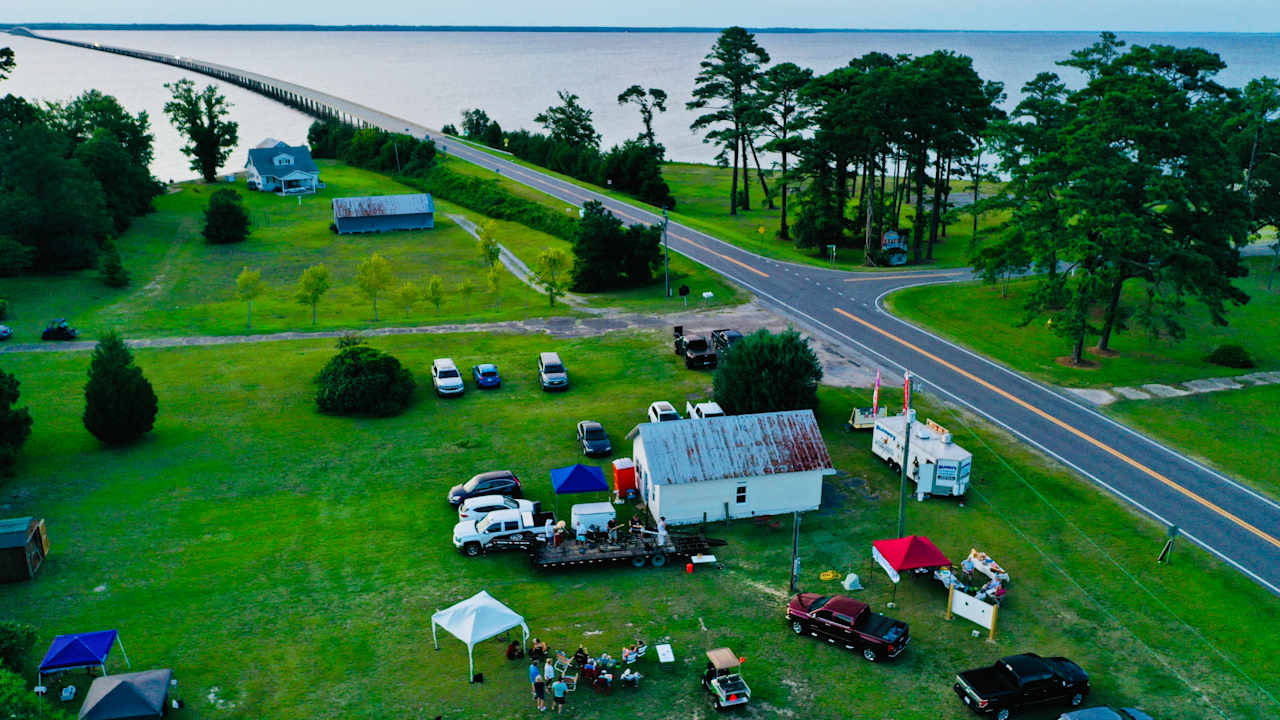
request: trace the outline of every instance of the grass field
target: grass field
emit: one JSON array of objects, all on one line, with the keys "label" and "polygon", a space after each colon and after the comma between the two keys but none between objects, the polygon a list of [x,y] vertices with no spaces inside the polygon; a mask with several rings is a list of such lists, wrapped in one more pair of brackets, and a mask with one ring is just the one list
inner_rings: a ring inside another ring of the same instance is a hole
[{"label": "grass field", "polygon": [[[15,342],[32,341],[48,319],[66,317],[88,338],[113,327],[128,336],[158,335],[233,334],[246,332],[246,304],[235,297],[235,277],[245,266],[261,270],[268,292],[254,303],[252,332],[313,329],[310,308],[294,301],[296,281],[304,268],[320,262],[330,267],[332,288],[321,300],[315,329],[327,329],[495,320],[578,314],[562,305],[550,308],[546,299],[508,274],[496,297],[487,290],[484,265],[474,238],[447,217],[458,212],[477,221],[483,218],[437,198],[436,228],[431,231],[339,236],[329,232],[331,197],[414,192],[386,176],[322,161],[326,189],[300,200],[244,191],[242,196],[254,222],[251,237],[244,243],[227,246],[208,246],[200,236],[202,212],[212,188],[191,182],[156,200],[156,212],[140,219],[118,242],[133,284],[117,291],[102,284],[94,271],[26,278],[0,278],[0,296],[10,299],[9,324],[15,328]],[[359,294],[354,282],[358,265],[375,251],[392,261],[397,286],[410,281],[422,289],[431,275],[441,276],[447,293],[439,310],[424,300],[406,311],[396,308],[389,293],[380,299],[376,321],[371,302]],[[646,288],[590,296],[595,306],[652,311],[675,308],[680,300],[664,298],[660,283]],[[505,224],[503,241],[530,266],[545,247],[568,247],[568,243],[519,225]],[[679,257],[672,267],[692,285],[712,290],[723,303],[743,302],[747,296],[705,269]],[[457,290],[466,279],[475,288],[469,299]]]},{"label": "grass field", "polygon": [[1159,437],[1205,462],[1235,477],[1247,478],[1273,497],[1280,494],[1280,446],[1263,438],[1274,437],[1276,409],[1280,404],[1280,386],[1263,386],[1245,389],[1147,401],[1123,401],[1105,407],[1104,411],[1131,426]]},{"label": "grass field", "polygon": [[[1181,342],[1151,339],[1140,326],[1113,337],[1112,348],[1120,353],[1115,357],[1101,357],[1092,353],[1086,355],[1097,367],[1083,368],[1067,367],[1056,360],[1071,353],[1068,341],[1053,334],[1042,319],[1024,327],[1016,327],[1031,281],[1011,283],[1007,297],[1001,297],[1001,287],[972,283],[911,288],[893,294],[885,300],[891,310],[905,319],[927,327],[1021,371],[1063,386],[1088,387],[1182,382],[1203,377],[1234,375],[1249,371],[1220,367],[1203,360],[1218,344],[1239,343],[1250,352],[1259,369],[1280,369],[1280,325],[1275,319],[1280,308],[1280,292],[1265,289],[1268,258],[1247,259],[1251,275],[1236,282],[1252,298],[1245,306],[1231,309],[1227,328],[1213,326],[1206,311],[1190,299],[1184,322],[1187,338]],[[1126,288],[1126,302],[1132,307],[1141,302],[1139,283],[1130,283]],[[1087,344],[1096,345],[1096,336]]]},{"label": "grass field", "polygon": [[[920,578],[904,577],[893,614],[912,623],[912,646],[897,662],[874,665],[822,643],[792,636],[780,620],[789,568],[791,523],[715,525],[708,532],[730,541],[719,551],[725,570],[601,568],[535,575],[516,554],[462,559],[447,539],[455,517],[442,496],[448,487],[478,471],[508,467],[521,475],[531,496],[550,504],[547,469],[577,461],[573,423],[587,416],[605,423],[618,447],[651,400],[701,396],[711,376],[682,369],[660,332],[568,341],[505,335],[398,336],[375,342],[407,362],[422,383],[431,358],[449,354],[463,367],[484,359],[502,366],[504,388],[444,402],[422,388],[404,416],[376,421],[317,415],[310,380],[334,349],[323,341],[138,351],[138,361],[155,384],[162,409],[154,432],[134,448],[100,448],[79,423],[87,353],[6,355],[3,370],[17,374],[36,423],[15,478],[0,480],[6,514],[46,517],[54,550],[35,581],[0,586],[2,613],[39,626],[42,644],[58,633],[118,627],[135,668],[174,667],[187,707],[176,718],[506,718],[535,716],[522,664],[504,661],[500,638],[476,647],[476,661],[487,682],[467,685],[465,647],[450,638],[431,650],[429,614],[483,588],[525,615],[533,632],[557,647],[611,651],[637,636],[674,645],[677,663],[660,668],[649,651],[641,690],[620,689],[607,699],[583,689],[569,698],[574,717],[712,717],[697,683],[703,649],[726,644],[748,659],[743,669],[755,696],[746,717],[883,718],[906,720],[968,717],[950,690],[953,672],[1024,650],[1070,655],[1093,673],[1096,702],[1142,706],[1161,718],[1271,718],[1279,710],[1280,670],[1272,632],[1243,630],[1271,627],[1276,599],[1195,549],[1180,545],[1170,566],[1153,564],[1164,531],[979,422],[916,398],[921,411],[948,426],[975,455],[975,486],[964,504],[941,500],[908,504],[908,531],[928,534],[954,559],[976,546],[993,554],[1014,575],[994,644],[973,637],[965,620],[945,621],[942,586]],[[881,608],[890,596],[889,582],[868,562],[870,540],[893,535],[898,481],[867,452],[868,437],[841,432],[851,405],[869,400],[853,392],[823,388],[820,421],[840,475],[830,480],[823,510],[805,516],[801,528],[802,588],[835,590],[818,572],[855,570],[869,586],[860,596]],[[546,348],[560,351],[574,380],[570,392],[551,396],[536,390],[532,358]],[[1057,711],[1025,714],[1033,720],[1055,718]]]}]

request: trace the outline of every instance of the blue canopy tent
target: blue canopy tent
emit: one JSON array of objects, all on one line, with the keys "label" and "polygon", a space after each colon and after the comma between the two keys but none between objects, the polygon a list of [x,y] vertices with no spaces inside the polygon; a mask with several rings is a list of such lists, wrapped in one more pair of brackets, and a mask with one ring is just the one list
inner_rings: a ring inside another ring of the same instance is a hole
[{"label": "blue canopy tent", "polygon": [[56,636],[39,667],[39,675],[74,669],[99,667],[106,675],[105,662],[113,644],[119,645],[127,665],[131,667],[126,653],[115,629],[103,631]]},{"label": "blue canopy tent", "polygon": [[558,502],[558,496],[562,494],[572,494],[594,492],[608,492],[609,486],[600,467],[578,464],[550,470],[552,485]]}]

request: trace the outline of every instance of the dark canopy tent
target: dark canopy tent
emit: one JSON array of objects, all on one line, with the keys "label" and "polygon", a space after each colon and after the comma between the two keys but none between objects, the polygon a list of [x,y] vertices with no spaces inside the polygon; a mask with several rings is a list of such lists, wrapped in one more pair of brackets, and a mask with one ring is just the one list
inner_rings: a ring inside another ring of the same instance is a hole
[{"label": "dark canopy tent", "polygon": [[86,695],[79,714],[79,720],[125,720],[161,717],[164,712],[169,688],[173,673],[171,669],[163,669],[99,677],[94,680]]},{"label": "dark canopy tent", "polygon": [[56,636],[39,667],[40,675],[72,669],[99,667],[105,672],[105,663],[113,643],[119,644],[127,665],[129,661],[116,630],[103,631]]},{"label": "dark canopy tent", "polygon": [[550,472],[551,480],[556,497],[558,511],[558,496],[562,494],[573,494],[593,492],[608,492],[609,486],[600,467],[578,464],[566,467],[553,469]]}]

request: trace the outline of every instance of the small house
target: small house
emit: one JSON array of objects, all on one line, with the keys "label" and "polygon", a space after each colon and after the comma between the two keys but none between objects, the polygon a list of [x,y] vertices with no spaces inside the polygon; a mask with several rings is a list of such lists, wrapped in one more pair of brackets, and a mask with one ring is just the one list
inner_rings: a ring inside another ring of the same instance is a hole
[{"label": "small house", "polygon": [[44,521],[31,517],[0,520],[0,582],[11,582],[27,580],[33,577],[49,551],[49,543],[45,529]]},{"label": "small house", "polygon": [[323,186],[319,181],[319,171],[307,146],[290,146],[283,141],[264,147],[250,149],[245,167],[249,189],[286,194],[310,194]]},{"label": "small house", "polygon": [[339,234],[408,230],[431,229],[434,225],[434,204],[431,194],[404,194],[380,196],[337,198],[332,201],[334,227]]},{"label": "small house", "polygon": [[772,515],[817,509],[821,503],[823,477],[836,472],[812,410],[802,410],[640,424],[634,431],[633,450],[638,491],[654,518],[665,517],[668,524],[677,525],[712,520]]}]

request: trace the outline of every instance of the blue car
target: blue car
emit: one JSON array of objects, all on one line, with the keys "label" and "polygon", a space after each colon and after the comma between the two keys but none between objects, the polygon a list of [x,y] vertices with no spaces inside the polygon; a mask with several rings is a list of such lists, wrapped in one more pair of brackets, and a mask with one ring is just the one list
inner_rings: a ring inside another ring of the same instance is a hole
[{"label": "blue car", "polygon": [[498,388],[501,384],[501,378],[498,369],[495,365],[488,363],[484,363],[473,366],[472,370],[473,378],[478,388],[485,389]]}]

